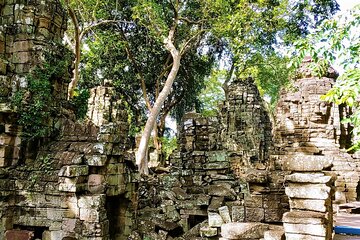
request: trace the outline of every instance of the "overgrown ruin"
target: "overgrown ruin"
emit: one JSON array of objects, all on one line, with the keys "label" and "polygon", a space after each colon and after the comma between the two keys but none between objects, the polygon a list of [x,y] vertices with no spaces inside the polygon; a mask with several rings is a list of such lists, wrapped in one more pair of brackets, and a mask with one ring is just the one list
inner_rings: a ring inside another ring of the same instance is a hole
[{"label": "overgrown ruin", "polygon": [[74,113],[64,105],[69,78],[51,80],[52,94],[58,103],[59,116],[49,121],[59,133],[55,139],[49,137],[34,141],[25,141],[22,137],[22,128],[17,123],[17,113],[9,107],[9,100],[16,90],[27,88],[26,74],[37,65],[41,64],[43,51],[52,47],[51,42],[61,41],[66,25],[66,14],[57,1],[0,1],[1,22],[0,53],[0,239],[41,239],[45,240],[78,239],[104,240],[109,239],[268,239],[332,239],[333,211],[338,204],[360,199],[359,181],[360,163],[358,154],[349,154],[344,150],[351,145],[350,127],[339,122],[349,111],[346,107],[320,101],[320,96],[326,93],[334,83],[337,74],[331,68],[323,78],[313,77],[307,67],[309,59],[305,61],[291,90],[283,90],[272,120],[252,79],[237,80],[230,85],[228,98],[221,106],[217,117],[205,118],[196,113],[187,113],[179,127],[178,148],[171,156],[169,172],[140,176],[136,170],[128,132],[127,113],[121,100],[114,97],[111,83],[92,89],[88,105],[87,121],[75,122]]}]

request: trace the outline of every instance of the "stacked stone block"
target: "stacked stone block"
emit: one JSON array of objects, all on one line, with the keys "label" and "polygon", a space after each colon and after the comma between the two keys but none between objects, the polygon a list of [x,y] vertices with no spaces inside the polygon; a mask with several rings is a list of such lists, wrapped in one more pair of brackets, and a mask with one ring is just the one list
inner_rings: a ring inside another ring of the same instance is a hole
[{"label": "stacked stone block", "polygon": [[[6,232],[11,237],[15,228],[23,231],[32,230],[36,238],[53,240],[68,237],[80,239],[106,239],[115,238],[115,235],[110,235],[109,224],[117,225],[124,220],[126,225],[122,226],[117,235],[118,239],[130,234],[131,218],[131,194],[127,191],[132,191],[129,170],[127,164],[126,143],[128,127],[126,111],[121,101],[114,100],[110,96],[113,92],[112,87],[100,87],[92,91],[90,106],[94,105],[93,100],[102,104],[102,109],[99,104],[97,116],[103,116],[102,122],[94,120],[99,126],[95,125],[90,118],[86,123],[74,122],[68,119],[63,119],[61,123],[62,128],[59,139],[48,143],[39,150],[37,156],[33,156],[29,153],[25,157],[24,164],[15,168],[3,168],[0,173],[2,205],[8,209],[2,210],[1,220],[4,224],[0,232],[0,238],[4,238]],[[110,203],[108,200],[109,196],[115,198],[119,201],[130,202],[117,212],[112,211],[117,208],[117,202]],[[103,97],[93,95],[106,93],[110,94]],[[114,215],[109,218],[108,212]],[[102,98],[103,102],[97,100]]]},{"label": "stacked stone block", "polygon": [[[1,1],[0,6],[0,102],[7,102],[8,98],[12,93],[20,88],[27,88],[26,74],[30,72],[34,67],[42,61],[44,50],[48,48],[51,42],[61,42],[67,23],[66,11],[61,7],[60,2],[56,0],[36,1],[31,1],[22,0],[18,1]],[[62,82],[56,82],[54,88],[59,90],[54,98],[66,98],[66,91],[62,91],[67,85]]]},{"label": "stacked stone block", "polygon": [[350,109],[320,100],[320,97],[328,92],[334,84],[337,73],[330,67],[326,74],[321,78],[313,76],[309,67],[312,59],[306,59],[298,71],[297,79],[293,83],[294,90],[284,90],[281,94],[276,110],[276,119],[274,133],[274,152],[271,158],[271,163],[275,168],[279,168],[281,159],[287,156],[311,155],[324,156],[333,158],[332,165],[327,169],[336,173],[337,177],[335,181],[336,190],[335,195],[335,203],[343,203],[360,199],[360,194],[357,189],[359,185],[359,176],[360,164],[358,154],[352,154],[345,152],[351,145],[351,126],[347,124],[342,124],[341,120],[349,114]]},{"label": "stacked stone block", "polygon": [[233,153],[230,157],[230,161],[232,165],[233,170],[239,174],[247,168],[255,168],[260,165],[264,164],[268,161],[271,148],[272,135],[271,132],[272,126],[267,112],[266,111],[258,90],[252,79],[248,78],[249,79],[240,79],[229,85],[228,99],[223,105],[221,112],[221,121],[223,128],[221,132],[221,138],[224,148]]},{"label": "stacked stone block", "polygon": [[[206,118],[196,113],[186,113],[179,128],[179,143],[178,150],[173,153],[170,160],[171,166],[169,174],[163,174],[154,179],[145,179],[141,183],[139,189],[139,223],[139,232],[144,236],[159,236],[154,233],[155,229],[160,229],[173,238],[178,236],[171,230],[165,227],[170,222],[175,223],[174,228],[180,227],[184,233],[180,235],[184,238],[195,238],[200,236],[208,238],[215,238],[220,236],[220,229],[223,224],[234,222],[281,222],[282,214],[288,210],[288,201],[282,188],[284,175],[278,169],[271,173],[267,172],[269,155],[271,148],[271,124],[264,107],[258,91],[252,81],[248,79],[243,81],[239,80],[229,86],[229,100],[223,103],[222,113],[218,117]],[[152,219],[158,219],[157,223]]]},{"label": "stacked stone block", "polygon": [[9,166],[18,162],[20,156],[21,140],[21,127],[16,125],[16,116],[9,108],[6,104],[0,103],[0,167],[4,167]]},{"label": "stacked stone block", "polygon": [[285,190],[290,202],[290,212],[285,213],[283,218],[285,233],[287,239],[301,239],[332,240],[333,213],[332,206],[332,200],[334,193],[333,185],[334,181],[333,177],[325,175],[323,171],[331,166],[332,160],[322,156],[300,156],[292,158],[287,158],[284,163],[284,168],[294,172],[286,177],[287,186]]}]

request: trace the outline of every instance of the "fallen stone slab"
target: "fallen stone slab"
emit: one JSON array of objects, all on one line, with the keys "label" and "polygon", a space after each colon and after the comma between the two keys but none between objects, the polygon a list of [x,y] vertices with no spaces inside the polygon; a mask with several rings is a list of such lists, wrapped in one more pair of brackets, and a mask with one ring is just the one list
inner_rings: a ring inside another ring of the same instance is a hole
[{"label": "fallen stone slab", "polygon": [[221,227],[223,225],[224,221],[220,214],[212,212],[209,212],[208,215],[209,226],[212,227]]},{"label": "fallen stone slab", "polygon": [[284,230],[269,230],[264,232],[264,240],[285,240],[285,234]]},{"label": "fallen stone slab", "polygon": [[230,239],[254,239],[263,238],[264,234],[264,232],[268,230],[269,228],[270,227],[266,224],[258,223],[241,223],[235,222],[237,223],[231,223],[223,224],[221,227],[221,235],[223,238]]},{"label": "fallen stone slab", "polygon": [[5,239],[8,240],[32,240],[34,236],[34,232],[33,231],[21,230],[7,230],[5,233]]},{"label": "fallen stone slab", "polygon": [[212,237],[217,236],[218,233],[217,228],[206,226],[204,226],[200,228],[200,236],[203,237]]},{"label": "fallen stone slab", "polygon": [[236,195],[233,189],[228,188],[222,185],[210,185],[208,188],[208,194],[211,196],[225,197],[226,198],[233,199],[235,200]]},{"label": "fallen stone slab", "polygon": [[229,209],[228,206],[223,206],[219,208],[219,213],[225,223],[233,222],[231,220]]}]

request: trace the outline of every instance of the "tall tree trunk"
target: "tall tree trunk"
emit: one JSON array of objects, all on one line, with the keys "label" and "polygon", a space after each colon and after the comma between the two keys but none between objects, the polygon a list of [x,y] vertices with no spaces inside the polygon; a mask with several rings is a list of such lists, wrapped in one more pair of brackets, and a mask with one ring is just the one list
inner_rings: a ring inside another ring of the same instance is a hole
[{"label": "tall tree trunk", "polygon": [[167,78],[163,88],[155,102],[146,123],[140,142],[139,147],[136,154],[136,163],[139,168],[139,172],[144,174],[148,174],[147,157],[147,153],[148,145],[152,130],[163,105],[167,97],[170,93],[172,88],[173,83],[177,75],[180,65],[181,56],[179,51],[177,50],[172,41],[175,31],[174,27],[169,31],[169,35],[165,41],[165,46],[170,52],[172,56],[173,60],[173,64],[170,72]]},{"label": "tall tree trunk", "polygon": [[68,87],[68,99],[72,98],[74,94],[74,90],[76,86],[79,79],[79,68],[81,52],[81,41],[79,25],[77,18],[73,9],[69,6],[69,2],[67,0],[67,5],[68,11],[74,25],[74,29],[75,45],[74,51],[75,55],[73,77]]}]

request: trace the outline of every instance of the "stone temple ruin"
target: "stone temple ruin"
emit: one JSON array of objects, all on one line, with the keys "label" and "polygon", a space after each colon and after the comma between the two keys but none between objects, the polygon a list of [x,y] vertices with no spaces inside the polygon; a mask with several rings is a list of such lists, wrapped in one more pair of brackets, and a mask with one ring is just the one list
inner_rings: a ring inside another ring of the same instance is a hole
[{"label": "stone temple ruin", "polygon": [[22,139],[22,129],[17,122],[17,113],[8,106],[11,95],[18,90],[27,88],[26,74],[41,62],[42,53],[51,46],[50,42],[61,40],[66,27],[66,14],[57,1],[21,1],[0,1],[1,24],[0,49],[0,240],[27,239],[59,240],[82,239],[102,240],[113,239],[158,239],[162,240],[179,239],[332,239],[333,213],[339,204],[360,200],[360,156],[344,151],[351,144],[350,127],[340,123],[340,119],[348,114],[348,108],[320,101],[319,97],[328,91],[334,83],[336,74],[331,68],[323,78],[313,77],[307,67],[309,60],[304,63],[294,84],[294,90],[283,90],[273,118],[268,112],[254,83],[249,79],[235,81],[229,87],[229,99],[222,104],[217,117],[206,118],[194,113],[187,113],[179,127],[178,148],[170,157],[170,172],[141,177],[136,170],[128,133],[127,113],[123,102],[112,94],[115,90],[110,86],[100,86],[91,90],[87,121],[77,122],[71,110],[67,109],[65,104],[68,79],[52,79],[53,97],[57,99],[60,116],[52,121],[59,134],[55,139],[49,138],[29,142]]}]

